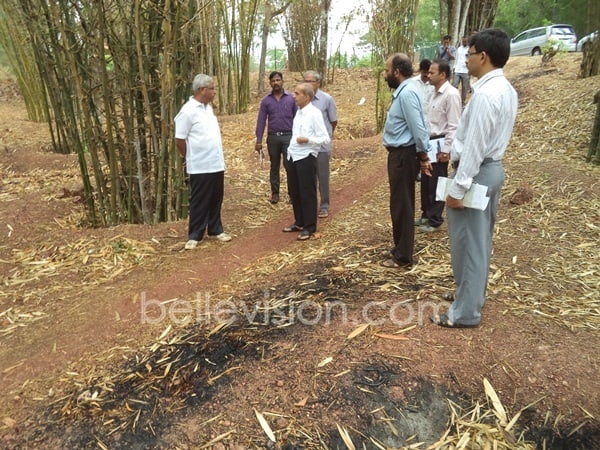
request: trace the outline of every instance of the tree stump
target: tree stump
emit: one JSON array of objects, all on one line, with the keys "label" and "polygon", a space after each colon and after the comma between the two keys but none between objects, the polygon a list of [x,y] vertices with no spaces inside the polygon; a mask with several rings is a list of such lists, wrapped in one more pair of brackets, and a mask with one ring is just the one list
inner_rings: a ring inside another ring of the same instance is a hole
[{"label": "tree stump", "polygon": [[591,162],[595,164],[600,164],[600,90],[594,96],[594,102],[597,108],[596,111],[590,144],[589,150],[586,159],[587,162]]},{"label": "tree stump", "polygon": [[600,38],[596,38],[592,45],[587,45],[584,47],[583,56],[581,64],[581,70],[580,74],[582,78],[598,75],[600,72]]}]

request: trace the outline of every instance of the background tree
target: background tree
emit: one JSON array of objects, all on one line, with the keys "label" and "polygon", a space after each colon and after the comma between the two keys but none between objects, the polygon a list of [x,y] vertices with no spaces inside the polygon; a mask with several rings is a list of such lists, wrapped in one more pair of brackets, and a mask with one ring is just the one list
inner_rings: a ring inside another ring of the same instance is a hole
[{"label": "background tree", "polygon": [[[591,162],[595,164],[600,164],[600,90],[595,95],[593,100],[596,105],[596,112],[592,132],[588,153],[586,159],[587,162]],[[595,44],[598,46],[598,42]]]},{"label": "background tree", "polygon": [[506,31],[511,37],[527,29],[557,23],[567,23],[573,26],[577,35],[581,37],[597,29],[599,24],[598,5],[598,0],[530,0],[526,2],[519,0],[500,0],[498,7],[495,24]]},{"label": "background tree", "polygon": [[257,13],[260,0],[219,0],[217,6],[220,18],[217,22],[221,24],[224,41],[224,59],[219,78],[219,82],[226,86],[224,108],[227,113],[234,114],[246,111],[250,100],[250,91],[249,80],[251,51],[253,39],[255,34]]},{"label": "background tree", "polygon": [[371,10],[370,35],[374,42],[374,51],[376,60],[381,68],[375,72],[378,80],[378,88],[376,102],[377,130],[381,131],[385,122],[386,112],[389,106],[390,98],[390,90],[382,77],[383,69],[383,63],[388,56],[397,52],[403,52],[412,57],[414,50],[415,27],[418,4],[418,0],[400,2],[393,0],[370,0]]},{"label": "background tree", "polygon": [[[499,0],[472,0],[469,8],[463,33],[468,35],[475,30],[480,30],[492,27],[498,25],[495,24]],[[459,34],[456,38],[460,39]]]},{"label": "background tree", "polygon": [[[274,47],[267,50],[267,56],[265,66],[265,74],[267,70],[280,70],[287,64],[287,60],[286,49]],[[264,85],[264,79],[263,81],[263,87]],[[264,92],[264,86],[263,89]]]},{"label": "background tree", "polygon": [[[265,88],[265,70],[268,51],[267,47],[269,34],[273,31],[274,19],[285,12],[293,0],[287,0],[280,4],[276,1],[265,1],[261,3],[262,9],[261,42],[261,47],[258,80],[258,93],[260,94],[264,92]],[[277,61],[277,55],[275,55],[275,61]]]},{"label": "background tree", "polygon": [[45,121],[49,115],[48,106],[45,100],[44,89],[38,74],[33,50],[30,44],[25,25],[22,21],[22,16],[17,13],[18,9],[14,3],[5,1],[0,10],[0,44],[8,61],[10,66],[15,74],[17,83],[25,104],[30,120],[38,122]]},{"label": "background tree", "polygon": [[584,49],[583,54],[581,66],[581,70],[580,74],[582,78],[593,76],[600,74],[600,38],[596,38],[592,45],[586,45]]},{"label": "background tree", "polygon": [[420,0],[418,4],[415,33],[415,43],[417,46],[421,46],[433,43],[437,45],[439,44],[440,34],[440,0]]},{"label": "background tree", "polygon": [[[472,31],[484,29],[494,26],[499,0],[440,0],[440,13],[441,35],[450,34],[454,44],[458,44],[464,35],[469,35]],[[443,24],[447,24],[446,28]]]},{"label": "background tree", "polygon": [[292,3],[288,9],[281,24],[283,36],[286,43],[288,58],[288,69],[292,71],[302,71],[310,69],[317,70],[323,74],[327,73],[326,64],[327,38],[329,8],[331,4],[331,0],[303,0],[305,1]]},{"label": "background tree", "polygon": [[412,0],[400,2],[392,0],[370,0],[371,10],[371,16],[370,29],[376,50],[377,59],[382,62],[391,54],[397,52],[402,52],[412,56],[414,52],[413,47],[415,36],[415,27],[418,4],[418,0]]}]

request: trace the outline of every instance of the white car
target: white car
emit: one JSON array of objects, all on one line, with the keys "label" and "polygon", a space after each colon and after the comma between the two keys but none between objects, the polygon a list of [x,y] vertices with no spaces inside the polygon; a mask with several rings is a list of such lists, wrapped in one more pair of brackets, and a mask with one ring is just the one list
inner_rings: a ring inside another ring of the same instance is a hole
[{"label": "white car", "polygon": [[550,42],[556,42],[567,51],[573,52],[577,50],[577,38],[572,26],[567,24],[556,24],[548,26],[539,27],[524,31],[511,40],[511,45],[510,56],[527,55],[533,56],[542,54],[543,48]]},{"label": "white car", "polygon": [[584,48],[588,48],[587,47],[592,45],[598,35],[598,30],[595,31],[583,37],[578,41],[577,46],[577,51],[584,51]]}]

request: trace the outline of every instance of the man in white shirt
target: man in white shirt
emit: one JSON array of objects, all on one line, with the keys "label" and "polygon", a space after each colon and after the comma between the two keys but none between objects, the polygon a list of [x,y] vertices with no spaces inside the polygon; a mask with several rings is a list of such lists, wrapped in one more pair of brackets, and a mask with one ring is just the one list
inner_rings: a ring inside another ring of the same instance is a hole
[{"label": "man in white shirt", "polygon": [[216,93],[214,83],[210,76],[203,74],[197,74],[193,81],[193,94],[175,117],[175,134],[176,146],[180,154],[186,158],[186,169],[189,176],[191,193],[190,197],[188,241],[185,245],[185,249],[190,250],[195,249],[206,231],[209,238],[215,238],[223,242],[231,241],[231,236],[224,232],[221,217],[221,209],[224,192],[224,174],[225,166],[221,136],[219,125],[211,105]]},{"label": "man in white shirt", "polygon": [[447,177],[450,149],[462,110],[460,95],[457,89],[450,84],[451,70],[447,61],[441,59],[432,62],[429,71],[429,80],[435,90],[429,104],[426,116],[430,135],[430,144],[438,150],[435,159],[432,158],[432,176],[421,176],[421,218],[416,220],[415,224],[419,226],[419,230],[425,232],[432,232],[440,229],[443,222],[444,201],[436,201],[436,190],[439,176]]},{"label": "man in white shirt", "polygon": [[418,88],[419,95],[421,102],[422,106],[422,110],[425,115],[427,114],[428,106],[430,99],[433,94],[434,90],[433,86],[430,84],[428,74],[431,65],[431,61],[427,59],[420,60],[419,69],[419,73],[412,77]]},{"label": "man in white shirt", "polygon": [[467,66],[467,61],[469,49],[467,36],[462,36],[461,46],[456,51],[456,58],[455,62],[453,86],[457,89],[461,83],[461,94],[462,106],[464,107],[466,103],[466,98],[467,94],[470,90],[470,78]]},{"label": "man in white shirt", "polygon": [[298,110],[294,118],[292,130],[292,137],[287,151],[288,163],[288,183],[294,214],[294,223],[284,228],[283,232],[300,232],[297,239],[303,241],[309,239],[317,230],[317,186],[316,182],[317,164],[317,156],[322,145],[330,142],[329,134],[325,126],[322,114],[311,102],[314,96],[314,91],[310,83],[300,83],[294,90],[294,97]]},{"label": "man in white shirt", "polygon": [[[319,72],[309,70],[304,73],[304,83],[310,83],[315,92],[312,102],[322,113],[325,125],[328,131],[331,141],[338,121],[336,103],[332,96],[321,90],[321,76]],[[328,217],[330,206],[330,191],[329,187],[330,173],[330,165],[332,141],[321,146],[317,159],[317,176],[320,199],[318,218],[323,218]]]},{"label": "man in white shirt", "polygon": [[[453,273],[456,284],[452,305],[446,313],[431,315],[431,319],[436,325],[454,328],[477,327],[481,320],[481,310],[484,304],[491,257],[493,231],[504,177],[502,159],[510,139],[518,108],[518,97],[515,90],[505,77],[502,69],[508,60],[510,52],[510,38],[501,29],[487,29],[469,37],[469,56],[467,64],[470,74],[479,79],[473,86],[473,94],[459,122],[451,150],[451,160],[457,168],[451,183],[446,201]],[[463,198],[474,182],[487,187],[489,202],[485,211],[464,207]]]}]

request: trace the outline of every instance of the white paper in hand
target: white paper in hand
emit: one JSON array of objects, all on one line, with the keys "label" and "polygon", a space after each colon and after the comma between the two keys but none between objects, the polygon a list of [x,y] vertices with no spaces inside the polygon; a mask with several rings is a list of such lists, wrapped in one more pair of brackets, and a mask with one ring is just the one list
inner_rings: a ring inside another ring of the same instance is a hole
[{"label": "white paper in hand", "polygon": [[428,151],[428,155],[429,159],[432,163],[436,163],[438,161],[437,158],[437,154],[441,152],[444,146],[445,138],[437,138],[433,139],[430,139],[429,142],[430,146],[430,150]]},{"label": "white paper in hand", "polygon": [[[476,183],[472,183],[471,188],[466,193],[463,199],[463,205],[466,207],[481,210],[485,210],[489,202],[489,198],[487,195],[487,186],[481,185]],[[439,177],[438,180],[436,192],[436,200],[445,202],[452,180],[445,177]]]}]

